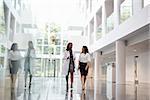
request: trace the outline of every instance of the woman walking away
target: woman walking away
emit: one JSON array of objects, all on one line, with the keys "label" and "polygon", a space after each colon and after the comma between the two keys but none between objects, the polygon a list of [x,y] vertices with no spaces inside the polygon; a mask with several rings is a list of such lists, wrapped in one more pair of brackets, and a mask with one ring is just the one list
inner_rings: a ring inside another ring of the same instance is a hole
[{"label": "woman walking away", "polygon": [[64,62],[64,66],[63,71],[66,76],[66,88],[68,92],[68,77],[70,73],[71,83],[71,89],[73,86],[73,76],[75,65],[74,63],[75,57],[73,52],[72,49],[73,44],[72,43],[68,43],[66,50],[64,53],[64,57],[63,58]]},{"label": "woman walking away", "polygon": [[31,42],[30,40],[28,43],[28,49],[26,54],[24,67],[25,75],[25,87],[26,89],[26,84],[28,73],[29,75],[29,89],[31,87],[32,75],[32,69],[35,57],[35,50],[33,44],[32,40]]},{"label": "woman walking away", "polygon": [[20,62],[22,57],[21,56],[20,52],[19,52],[17,43],[13,43],[9,52],[8,53],[8,59],[10,71],[11,77],[12,88],[16,87],[15,86],[16,81],[17,77],[18,70],[21,66],[21,63]]},{"label": "woman walking away", "polygon": [[83,46],[82,49],[82,51],[80,55],[79,56],[79,62],[78,69],[80,70],[81,80],[82,86],[82,90],[86,89],[85,88],[86,78],[88,73],[88,69],[90,65],[91,59],[87,46]]}]

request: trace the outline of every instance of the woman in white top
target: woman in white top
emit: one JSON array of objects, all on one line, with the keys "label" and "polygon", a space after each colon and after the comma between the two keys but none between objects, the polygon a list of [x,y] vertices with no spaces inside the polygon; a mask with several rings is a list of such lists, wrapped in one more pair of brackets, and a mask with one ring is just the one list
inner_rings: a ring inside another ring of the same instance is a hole
[{"label": "woman in white top", "polygon": [[18,71],[19,67],[21,67],[20,61],[22,57],[21,56],[20,52],[19,52],[17,43],[13,43],[10,50],[8,54],[9,65],[11,77],[12,84],[12,88],[14,88],[16,81]]},{"label": "woman in white top", "polygon": [[88,73],[88,69],[90,65],[91,60],[89,52],[87,46],[83,46],[82,49],[82,51],[80,55],[79,56],[79,64],[78,69],[80,69],[81,78],[82,86],[82,90],[86,89],[85,88],[85,86],[86,78]]},{"label": "woman in white top", "polygon": [[30,77],[29,84],[29,89],[31,87],[32,75],[32,68],[34,63],[35,55],[35,50],[33,44],[33,43],[34,42],[30,41],[28,43],[28,48],[25,58],[24,70],[25,72],[25,86],[26,88],[26,83],[28,74],[29,72],[29,79]]},{"label": "woman in white top", "polygon": [[66,50],[64,53],[64,58],[63,56],[64,63],[63,70],[63,74],[67,75],[66,76],[66,88],[68,91],[68,77],[70,73],[71,83],[71,89],[73,86],[73,76],[75,65],[74,61],[75,59],[74,52],[73,54],[72,48],[73,44],[72,43],[68,43]]}]

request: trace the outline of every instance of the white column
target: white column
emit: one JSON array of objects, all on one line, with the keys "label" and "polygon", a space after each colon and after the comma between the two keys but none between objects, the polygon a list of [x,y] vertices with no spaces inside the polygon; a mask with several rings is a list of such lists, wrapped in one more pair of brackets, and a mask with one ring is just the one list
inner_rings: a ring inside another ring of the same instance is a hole
[{"label": "white column", "polygon": [[127,74],[125,74],[126,70],[125,72],[126,68],[125,70],[125,62],[126,64],[125,60],[126,62],[125,57],[126,59],[125,54],[125,45],[124,41],[116,41],[116,83],[119,84],[125,84],[125,79],[126,79],[125,75]]},{"label": "white column", "polygon": [[[116,83],[119,84],[125,84],[125,45],[124,41],[116,41]],[[125,96],[126,90],[125,85],[116,85],[116,100],[125,100]]]},{"label": "white column", "polygon": [[4,65],[5,69],[6,68],[8,63],[7,62],[7,55],[8,51],[6,50],[8,49],[10,44],[9,43],[10,29],[10,21],[11,15],[9,10],[5,13],[7,14],[6,21],[6,35],[7,33],[6,38],[6,42],[5,47],[7,47],[7,48],[5,51]]},{"label": "white column", "polygon": [[115,28],[119,26],[120,20],[119,18],[120,14],[120,0],[114,0],[114,26]]},{"label": "white column", "polygon": [[88,25],[88,33],[87,31],[88,35],[88,48],[90,45],[90,40],[91,42],[90,37],[90,33],[91,35],[90,30],[90,22]]},{"label": "white column", "polygon": [[126,100],[125,96],[126,98],[126,89],[125,85],[116,85],[116,100]]},{"label": "white column", "polygon": [[133,0],[133,4],[132,2],[133,6],[133,14],[138,14],[139,12],[142,8],[142,3],[143,5],[142,0]]},{"label": "white column", "polygon": [[[150,61],[150,25],[149,26],[149,38],[148,43],[148,47],[149,57],[148,55],[149,59],[148,57],[149,60],[147,61]],[[149,77],[150,75],[150,68],[149,69]],[[148,67],[149,66],[150,66],[150,62],[149,63]],[[150,76],[149,78],[149,83],[150,81]],[[149,92],[150,94],[150,89]]]},{"label": "white column", "polygon": [[96,37],[97,27],[97,15],[95,13],[94,18],[94,43],[96,41]]},{"label": "white column", "polygon": [[103,3],[102,8],[102,36],[104,36],[106,32],[106,8],[105,3]]},{"label": "white column", "polygon": [[[17,24],[17,22],[15,18],[14,25],[14,36],[16,34]],[[14,41],[14,40],[13,39],[13,41]]]},{"label": "white column", "polygon": [[94,80],[96,80],[100,79],[101,75],[101,65],[102,57],[98,51],[94,53],[94,59],[95,57],[94,64],[95,64],[94,69]]},{"label": "white column", "polygon": [[101,65],[102,57],[98,51],[94,53],[94,59],[95,57],[94,62],[94,66],[95,64],[94,69],[94,100],[98,99],[97,98],[97,93],[100,93],[101,89],[101,82],[100,84],[101,80],[100,82],[101,72]]}]

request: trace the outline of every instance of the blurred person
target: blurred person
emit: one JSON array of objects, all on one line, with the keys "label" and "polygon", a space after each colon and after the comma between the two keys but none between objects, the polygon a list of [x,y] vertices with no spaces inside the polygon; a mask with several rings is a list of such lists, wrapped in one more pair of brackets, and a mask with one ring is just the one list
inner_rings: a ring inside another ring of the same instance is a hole
[{"label": "blurred person", "polygon": [[26,88],[28,73],[29,75],[29,89],[31,87],[32,77],[32,68],[34,63],[35,55],[35,50],[33,44],[33,42],[31,41],[28,42],[28,47],[25,57],[24,69],[25,73],[25,88]]},{"label": "blurred person", "polygon": [[72,49],[73,44],[72,43],[68,43],[67,46],[66,51],[64,53],[64,58],[63,56],[64,63],[63,72],[66,76],[66,88],[68,92],[68,79],[70,73],[71,83],[71,89],[73,86],[73,74],[75,70],[75,62],[74,64],[75,57],[73,52]]},{"label": "blurred person", "polygon": [[17,43],[13,43],[9,52],[8,53],[8,59],[10,71],[11,77],[12,88],[16,87],[15,86],[16,81],[17,77],[18,69],[21,68],[21,59],[22,57],[19,50],[18,49],[18,44]]},{"label": "blurred person", "polygon": [[90,65],[91,59],[87,46],[83,46],[82,49],[82,51],[79,56],[79,62],[78,69],[80,70],[81,80],[82,86],[82,90],[86,89],[85,88],[86,79],[88,74],[88,70]]}]

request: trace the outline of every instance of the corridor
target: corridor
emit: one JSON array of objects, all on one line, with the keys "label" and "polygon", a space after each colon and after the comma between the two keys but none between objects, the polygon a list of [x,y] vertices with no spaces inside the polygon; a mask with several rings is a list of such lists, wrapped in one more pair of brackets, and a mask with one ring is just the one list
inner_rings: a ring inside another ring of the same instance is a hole
[{"label": "corridor", "polygon": [[9,78],[6,79],[4,84],[1,83],[0,100],[150,100],[150,95],[149,93],[150,89],[150,85],[146,84],[136,85],[138,86],[130,85],[131,84],[123,85],[116,85],[113,83],[107,83],[104,81],[96,80],[94,84],[94,82],[93,78],[88,78],[87,84],[86,86],[86,90],[84,91],[81,90],[81,86],[80,81],[78,77],[75,78],[74,85],[72,89],[70,89],[70,87],[68,92],[66,92],[65,85],[65,79],[63,78],[57,78],[49,77],[51,78],[38,77],[34,77],[33,79],[32,86],[30,90],[27,88],[26,90],[24,87],[23,80],[22,76],[19,76],[16,86],[16,88],[12,89],[10,86],[10,82]]},{"label": "corridor", "polygon": [[[150,0],[0,0],[0,100],[150,100]],[[69,73],[74,71],[74,77],[73,88],[70,86],[68,91],[66,91],[66,82],[65,77]],[[83,92],[80,79],[81,72],[76,70],[81,69],[82,62],[83,66],[84,74],[87,74],[86,88]],[[24,76],[29,74],[30,79],[26,80],[31,82],[31,88],[25,87],[25,81]],[[14,83],[13,85],[11,82],[11,78]],[[87,52],[89,56],[86,56]],[[68,63],[68,68],[66,67]],[[64,71],[68,72],[64,73]]]}]

